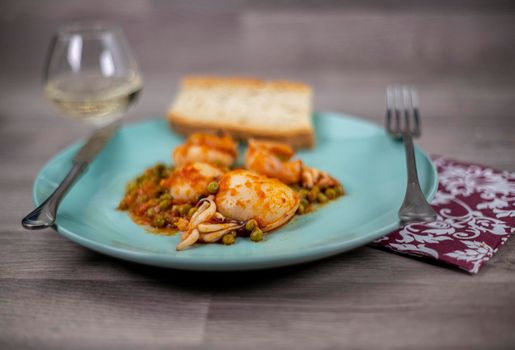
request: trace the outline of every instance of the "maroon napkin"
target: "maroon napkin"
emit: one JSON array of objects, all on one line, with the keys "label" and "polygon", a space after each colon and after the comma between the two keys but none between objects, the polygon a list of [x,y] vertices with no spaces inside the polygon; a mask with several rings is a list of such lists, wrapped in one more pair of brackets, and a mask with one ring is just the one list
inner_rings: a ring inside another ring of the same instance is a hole
[{"label": "maroon napkin", "polygon": [[438,221],[426,224],[411,224],[384,237],[375,241],[374,245],[404,254],[429,258],[449,264],[475,274],[493,255],[515,230],[515,173],[500,171],[487,167],[461,162],[443,157],[432,157],[439,175],[439,185],[438,190],[431,204],[438,214]]}]

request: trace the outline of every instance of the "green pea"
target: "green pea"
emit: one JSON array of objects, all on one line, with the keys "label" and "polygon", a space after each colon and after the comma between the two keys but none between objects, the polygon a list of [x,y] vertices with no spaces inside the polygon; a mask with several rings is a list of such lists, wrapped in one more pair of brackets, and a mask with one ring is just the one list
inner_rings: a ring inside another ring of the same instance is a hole
[{"label": "green pea", "polygon": [[290,186],[295,192],[299,192],[301,189],[301,188],[298,184],[294,184]]},{"label": "green pea", "polygon": [[326,203],[328,200],[327,196],[322,193],[319,193],[317,197],[317,201],[320,203]]},{"label": "green pea", "polygon": [[132,181],[127,184],[126,191],[129,192],[136,190],[138,186],[136,181]]},{"label": "green pea", "polygon": [[166,192],[165,192],[159,196],[160,200],[169,200],[171,201],[173,199],[170,193]]},{"label": "green pea", "polygon": [[304,198],[303,197],[300,201],[300,205],[304,206],[305,207],[309,206],[309,204],[310,204],[308,200]]},{"label": "green pea", "polygon": [[345,192],[343,186],[341,185],[337,185],[335,188],[336,192],[338,196],[344,195]]},{"label": "green pea", "polygon": [[166,168],[159,173],[161,179],[166,178],[168,178],[169,177],[171,173],[171,169],[170,168]]},{"label": "green pea", "polygon": [[153,222],[153,226],[160,228],[164,226],[166,222],[164,218],[162,216],[158,215],[159,216],[154,217]]},{"label": "green pea", "polygon": [[159,204],[159,207],[164,210],[168,209],[169,207],[170,209],[171,204],[171,200],[167,200],[165,199],[166,200],[161,200]]},{"label": "green pea", "polygon": [[190,218],[194,215],[198,208],[196,207],[192,207],[188,212],[187,216],[189,217],[187,218]]},{"label": "green pea", "polygon": [[165,164],[161,163],[159,163],[155,165],[154,168],[157,172],[160,172],[166,169],[166,168]]},{"label": "green pea", "polygon": [[318,186],[314,186],[309,193],[307,197],[310,202],[315,202],[317,199],[317,197],[320,192],[320,190]]},{"label": "green pea", "polygon": [[172,206],[172,212],[177,214],[179,213],[180,205],[175,204],[173,205]]},{"label": "green pea", "polygon": [[337,193],[336,193],[335,189],[331,188],[327,188],[329,189],[326,189],[325,194],[326,195],[328,199],[335,199],[337,197]]},{"label": "green pea", "polygon": [[225,234],[222,239],[224,245],[231,245],[235,243],[236,241],[236,235],[231,233],[227,233],[229,234]]},{"label": "green pea", "polygon": [[187,215],[189,211],[192,207],[190,204],[183,204],[179,209],[179,213],[181,216],[185,216]]},{"label": "green pea", "polygon": [[308,196],[309,192],[307,189],[301,189],[298,193],[299,197],[302,198],[306,198]]},{"label": "green pea", "polygon": [[258,242],[263,240],[263,233],[259,228],[255,228],[250,235],[250,239],[255,242]]},{"label": "green pea", "polygon": [[305,206],[301,204],[300,204],[297,210],[297,212],[299,215],[303,215],[304,214],[306,210],[306,206]]},{"label": "green pea", "polygon": [[250,232],[251,232],[256,228],[258,227],[257,221],[253,219],[252,219],[246,222],[245,229]]},{"label": "green pea", "polygon": [[214,194],[218,192],[219,186],[218,182],[212,181],[214,182],[209,183],[208,188],[207,188],[209,193],[212,194]]},{"label": "green pea", "polygon": [[148,210],[147,208],[145,215],[148,217],[152,217],[155,213],[154,208],[149,208]]}]

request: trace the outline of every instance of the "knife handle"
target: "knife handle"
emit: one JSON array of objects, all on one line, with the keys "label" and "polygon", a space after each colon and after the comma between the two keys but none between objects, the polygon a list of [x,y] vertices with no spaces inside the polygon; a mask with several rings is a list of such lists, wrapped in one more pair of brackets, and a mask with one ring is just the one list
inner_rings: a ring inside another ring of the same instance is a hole
[{"label": "knife handle", "polygon": [[54,224],[58,207],[61,200],[74,182],[83,172],[87,166],[87,162],[74,162],[73,166],[69,172],[52,194],[34,210],[25,217],[23,218],[21,222],[24,228],[32,230],[48,228]]}]

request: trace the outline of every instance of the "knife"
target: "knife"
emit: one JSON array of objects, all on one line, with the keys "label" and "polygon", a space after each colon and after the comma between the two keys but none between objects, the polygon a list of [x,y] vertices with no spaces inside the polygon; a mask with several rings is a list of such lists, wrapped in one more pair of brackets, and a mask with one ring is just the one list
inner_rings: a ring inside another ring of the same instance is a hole
[{"label": "knife", "polygon": [[33,211],[23,218],[21,222],[23,227],[31,230],[48,228],[54,224],[58,207],[60,202],[70,187],[74,184],[76,179],[83,173],[91,162],[104,147],[119,128],[121,124],[121,119],[114,122],[95,131],[89,139],[78,152],[73,159],[73,164],[72,168],[53,193]]}]

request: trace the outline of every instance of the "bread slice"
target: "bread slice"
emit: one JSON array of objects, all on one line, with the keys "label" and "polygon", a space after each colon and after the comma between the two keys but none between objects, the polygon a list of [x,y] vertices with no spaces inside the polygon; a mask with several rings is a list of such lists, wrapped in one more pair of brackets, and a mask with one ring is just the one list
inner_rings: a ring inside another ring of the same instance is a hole
[{"label": "bread slice", "polygon": [[188,135],[194,132],[210,132],[222,130],[236,138],[245,140],[251,137],[285,142],[296,148],[305,147],[312,147],[314,143],[314,135],[312,121],[312,90],[307,84],[285,81],[266,81],[248,78],[234,78],[191,76],[182,80],[180,90],[173,104],[168,112],[168,119],[171,125],[177,132]]}]

